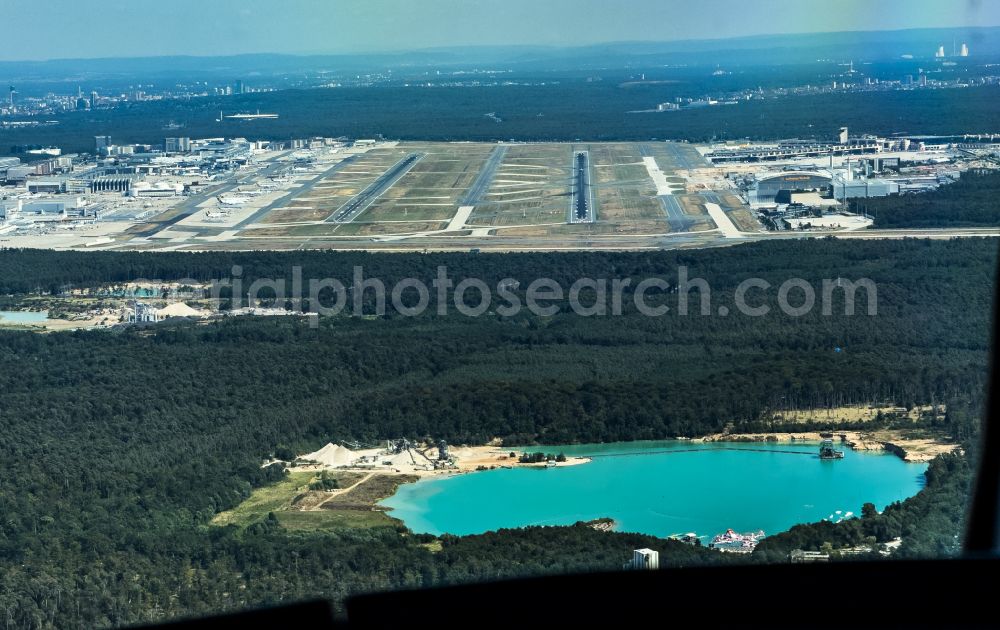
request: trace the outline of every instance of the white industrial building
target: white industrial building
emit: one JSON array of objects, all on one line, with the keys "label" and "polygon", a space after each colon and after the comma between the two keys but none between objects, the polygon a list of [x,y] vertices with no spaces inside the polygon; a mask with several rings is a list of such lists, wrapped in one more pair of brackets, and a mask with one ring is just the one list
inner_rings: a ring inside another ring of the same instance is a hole
[{"label": "white industrial building", "polygon": [[21,197],[16,199],[0,200],[0,219],[9,222],[14,221],[20,224],[41,223],[70,220],[84,220],[99,218],[99,206],[87,204],[85,200],[81,198],[64,197],[59,199],[42,199]]},{"label": "white industrial building", "polygon": [[16,166],[11,166],[6,169],[5,181],[9,183],[22,183],[26,181],[30,175],[36,175],[36,169],[34,165],[14,165]]},{"label": "white industrial building", "polygon": [[59,193],[66,192],[66,182],[62,180],[36,179],[31,179],[26,182],[26,187],[28,192],[33,194],[42,193]]},{"label": "white industrial building", "polygon": [[848,175],[837,174],[832,178],[832,192],[834,199],[841,201],[854,198],[885,197],[893,194],[898,194],[900,189],[897,182],[884,179],[856,179]]},{"label": "white industrial building", "polygon": [[646,548],[634,550],[633,554],[633,558],[628,568],[639,570],[655,570],[659,569],[659,555],[657,551]]},{"label": "white industrial building", "polygon": [[161,320],[158,310],[146,304],[139,302],[134,302],[128,312],[128,323],[154,323]]},{"label": "white industrial building", "polygon": [[184,185],[177,182],[160,181],[153,183],[141,181],[133,184],[129,194],[134,197],[168,197],[177,196],[183,193]]},{"label": "white industrial building", "polygon": [[168,153],[188,153],[191,149],[191,142],[190,138],[184,137],[174,137],[170,138],[165,138],[164,151]]}]

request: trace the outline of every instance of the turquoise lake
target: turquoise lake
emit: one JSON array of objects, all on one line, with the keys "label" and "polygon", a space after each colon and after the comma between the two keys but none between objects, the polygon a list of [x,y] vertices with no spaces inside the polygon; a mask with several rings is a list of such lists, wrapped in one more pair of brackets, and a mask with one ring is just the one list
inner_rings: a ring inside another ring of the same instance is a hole
[{"label": "turquoise lake", "polygon": [[42,323],[48,320],[48,312],[14,311],[0,311],[0,323],[13,324],[35,324]]},{"label": "turquoise lake", "polygon": [[796,524],[858,516],[865,501],[881,508],[914,495],[923,487],[927,465],[907,463],[891,454],[847,451],[843,460],[820,461],[817,444],[691,443],[680,441],[666,441],[529,448],[525,450],[594,457],[590,463],[556,468],[514,468],[430,478],[401,486],[397,493],[380,504],[417,533],[469,535],[498,529],[540,525],[563,525],[603,517],[614,518],[618,531],[639,532],[662,537],[691,532],[707,539],[730,528],[740,531],[764,530],[768,535],[781,532]]}]

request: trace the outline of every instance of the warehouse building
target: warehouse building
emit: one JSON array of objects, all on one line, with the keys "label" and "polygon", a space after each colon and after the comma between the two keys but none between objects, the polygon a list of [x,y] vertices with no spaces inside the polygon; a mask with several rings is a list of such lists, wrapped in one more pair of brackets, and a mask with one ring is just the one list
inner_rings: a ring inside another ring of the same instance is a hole
[{"label": "warehouse building", "polygon": [[65,181],[57,179],[35,179],[27,181],[26,185],[28,193],[61,193],[66,192],[66,185]]}]

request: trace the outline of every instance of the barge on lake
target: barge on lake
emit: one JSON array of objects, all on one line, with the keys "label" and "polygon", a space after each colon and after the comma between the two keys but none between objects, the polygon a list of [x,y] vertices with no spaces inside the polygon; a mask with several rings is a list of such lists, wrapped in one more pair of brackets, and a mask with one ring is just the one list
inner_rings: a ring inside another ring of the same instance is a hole
[{"label": "barge on lake", "polygon": [[821,443],[819,452],[819,456],[821,460],[843,459],[845,455],[843,451],[834,449],[833,441],[829,439],[825,439]]}]

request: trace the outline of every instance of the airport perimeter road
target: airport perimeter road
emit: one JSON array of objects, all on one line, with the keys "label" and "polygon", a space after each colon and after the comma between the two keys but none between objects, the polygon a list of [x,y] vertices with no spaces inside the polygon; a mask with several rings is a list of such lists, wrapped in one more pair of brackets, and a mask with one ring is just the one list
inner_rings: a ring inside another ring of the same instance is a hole
[{"label": "airport perimeter road", "polygon": [[283,207],[293,199],[310,191],[319,183],[343,167],[353,163],[358,155],[350,155],[330,168],[322,172],[314,178],[295,188],[283,196],[257,211],[245,219],[236,224],[232,229],[240,229],[252,224],[257,223],[274,210]]},{"label": "airport perimeter road", "polygon": [[419,153],[413,153],[408,155],[391,167],[371,184],[327,218],[324,222],[347,223],[352,221],[363,212],[383,194],[403,177],[425,154]]},{"label": "airport perimeter road", "polygon": [[[301,239],[256,237],[243,240],[245,246],[238,246],[239,241],[227,241],[225,249],[326,249],[380,251],[468,251],[472,249],[497,252],[540,251],[647,250],[662,250],[729,246],[747,242],[777,239],[806,239],[819,238],[874,239],[925,238],[935,239],[1000,237],[1000,229],[890,230],[861,230],[849,232],[745,232],[740,234],[741,238],[726,238],[717,228],[706,231],[651,235],[613,235],[547,236],[512,238],[481,236],[428,235],[402,240],[385,241],[368,237],[311,237],[305,242]],[[198,250],[207,248],[202,244],[194,243],[182,249]],[[127,245],[117,249],[129,249]]]},{"label": "airport perimeter road", "polygon": [[497,171],[507,153],[508,147],[501,145],[494,148],[471,186],[465,196],[460,199],[459,206],[474,206],[480,203],[490,187]]}]

